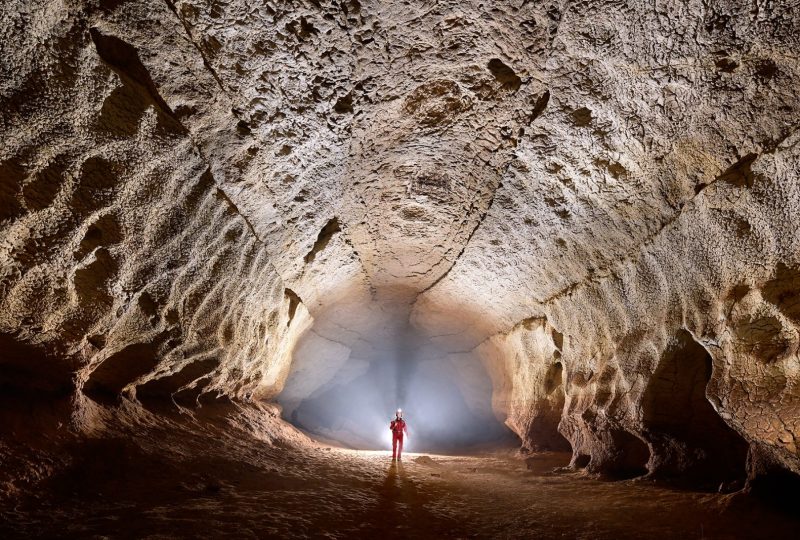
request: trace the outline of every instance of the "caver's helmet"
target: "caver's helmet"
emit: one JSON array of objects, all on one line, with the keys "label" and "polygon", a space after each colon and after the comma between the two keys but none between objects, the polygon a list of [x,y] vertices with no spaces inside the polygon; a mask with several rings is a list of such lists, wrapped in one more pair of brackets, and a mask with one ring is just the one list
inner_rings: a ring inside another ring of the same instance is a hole
[{"label": "caver's helmet", "polygon": [[398,418],[402,418],[403,414],[403,413],[402,409],[398,408],[396,412],[396,417]]}]

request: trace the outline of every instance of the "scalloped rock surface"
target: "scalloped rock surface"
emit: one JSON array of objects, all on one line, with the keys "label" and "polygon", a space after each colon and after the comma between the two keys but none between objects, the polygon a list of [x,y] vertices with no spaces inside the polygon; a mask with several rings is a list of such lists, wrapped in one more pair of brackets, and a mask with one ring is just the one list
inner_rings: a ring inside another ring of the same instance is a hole
[{"label": "scalloped rock surface", "polygon": [[[102,408],[124,401],[172,401],[183,407],[220,397],[241,402],[276,399],[293,373],[303,372],[292,399],[301,400],[319,390],[355,351],[374,345],[390,322],[402,317],[454,355],[477,351],[493,384],[493,412],[515,430],[526,449],[572,449],[572,466],[603,474],[662,476],[736,486],[747,472],[752,489],[800,471],[800,182],[800,13],[788,2],[468,2],[108,0],[7,0],[0,15],[0,383],[34,395],[72,394],[66,421],[86,434],[102,428]],[[475,386],[464,376],[464,392]]]}]

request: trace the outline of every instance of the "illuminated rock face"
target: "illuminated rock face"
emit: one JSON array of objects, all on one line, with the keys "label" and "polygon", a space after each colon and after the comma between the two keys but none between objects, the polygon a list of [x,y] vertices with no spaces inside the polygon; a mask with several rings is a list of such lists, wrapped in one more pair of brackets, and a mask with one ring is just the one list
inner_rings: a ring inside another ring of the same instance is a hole
[{"label": "illuminated rock face", "polygon": [[[325,384],[334,368],[372,345],[378,331],[399,318],[410,322],[454,356],[475,348],[492,380],[494,413],[517,432],[526,448],[573,448],[573,465],[602,473],[736,480],[749,445],[752,476],[800,468],[796,439],[800,433],[800,254],[796,224],[800,222],[798,123],[800,119],[797,13],[786,6],[754,9],[732,2],[715,5],[582,3],[499,3],[287,2],[111,1],[11,2],[2,14],[0,190],[0,341],[3,382],[37,391],[77,390],[95,400],[172,398],[181,404],[219,395],[236,400],[274,399],[292,374],[303,369],[303,380],[289,388],[298,402]],[[475,383],[467,374],[459,380],[468,403]]]}]

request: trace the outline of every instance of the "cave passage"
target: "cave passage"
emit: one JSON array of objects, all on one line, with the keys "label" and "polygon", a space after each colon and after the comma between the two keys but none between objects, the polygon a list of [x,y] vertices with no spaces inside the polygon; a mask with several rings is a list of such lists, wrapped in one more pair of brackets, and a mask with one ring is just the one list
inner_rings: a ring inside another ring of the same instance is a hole
[{"label": "cave passage", "polygon": [[[800,538],[800,15],[798,0],[491,0],[1,0],[0,17],[0,538],[401,538],[765,539]],[[390,421],[400,407],[409,426],[402,463],[392,463]]]},{"label": "cave passage", "polygon": [[331,378],[299,400],[294,391],[308,374],[301,369],[294,371],[286,381],[286,399],[279,395],[277,400],[283,407],[283,417],[308,432],[349,447],[363,449],[385,449],[391,446],[389,423],[398,408],[402,409],[410,430],[404,450],[414,452],[466,452],[480,445],[500,447],[518,445],[520,439],[499,420],[492,409],[492,383],[479,357],[469,353],[452,356],[408,324],[381,334],[387,338],[377,341],[373,338],[352,353]]}]

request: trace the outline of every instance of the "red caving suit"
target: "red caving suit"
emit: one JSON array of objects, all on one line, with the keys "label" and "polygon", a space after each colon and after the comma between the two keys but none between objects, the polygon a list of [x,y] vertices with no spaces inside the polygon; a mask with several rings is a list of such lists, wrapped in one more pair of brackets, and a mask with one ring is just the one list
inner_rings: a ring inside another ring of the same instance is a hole
[{"label": "red caving suit", "polygon": [[401,455],[403,446],[404,431],[407,435],[407,426],[405,422],[402,418],[397,418],[391,421],[390,426],[392,433],[392,441],[393,459],[401,459]]}]

